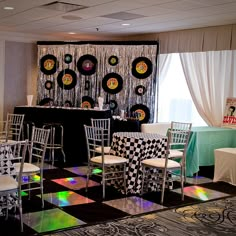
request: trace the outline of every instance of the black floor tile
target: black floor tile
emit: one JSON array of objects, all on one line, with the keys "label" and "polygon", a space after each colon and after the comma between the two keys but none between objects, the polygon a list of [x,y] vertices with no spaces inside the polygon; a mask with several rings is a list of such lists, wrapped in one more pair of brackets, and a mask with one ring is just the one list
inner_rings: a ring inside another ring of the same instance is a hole
[{"label": "black floor tile", "polygon": [[63,207],[63,210],[68,213],[74,216],[87,223],[90,223],[103,222],[103,221],[115,219],[123,217],[130,215],[129,214],[104,204],[95,202],[95,203],[84,204],[73,206]]},{"label": "black floor tile", "polygon": [[[23,214],[33,213],[34,223],[39,221],[43,214],[45,211],[45,216],[50,215],[46,212],[56,209],[59,210],[59,214],[64,213],[87,224],[94,224],[94,223],[107,221],[129,216],[129,211],[125,212],[123,204],[121,208],[116,208],[104,203],[104,199],[102,197],[102,192],[101,179],[93,176],[91,179],[99,186],[93,186],[88,188],[87,192],[85,188],[84,179],[80,175],[59,167],[59,168],[44,170],[44,193],[47,198],[44,202],[44,209],[42,209],[41,202],[40,193],[38,190],[32,191],[30,201],[27,196],[22,196],[23,204]],[[20,228],[19,221],[11,214],[8,220],[5,220],[4,217],[0,217],[0,235],[40,235],[30,227],[30,222],[25,222],[23,234],[19,232]],[[180,188],[180,183],[174,180],[173,189],[165,191],[164,208],[160,208],[160,210],[170,208],[203,202],[203,201],[186,195],[184,201],[181,201],[181,195],[177,192],[173,191]],[[226,183],[220,182],[216,183],[212,183],[199,184],[197,185],[208,189],[226,193],[232,195],[236,195],[236,187]],[[126,196],[116,189],[110,186],[106,186],[106,195],[105,202],[110,200],[117,201],[116,203],[122,202],[121,199],[128,202],[130,194]],[[81,188],[74,190],[52,181],[56,179],[70,178],[74,177],[80,177],[79,182],[81,181]],[[152,204],[160,204],[161,192],[149,192],[141,196],[137,194],[136,197],[152,202]],[[203,168],[201,171],[201,176],[211,177],[212,175],[213,168]],[[54,200],[57,198],[61,200],[60,204]],[[185,187],[193,185],[191,184],[185,184]],[[51,222],[49,218],[47,222]],[[131,207],[128,205],[124,207]],[[64,230],[62,228],[58,230]],[[45,234],[42,231],[41,234]],[[138,202],[136,202],[137,207]]]}]

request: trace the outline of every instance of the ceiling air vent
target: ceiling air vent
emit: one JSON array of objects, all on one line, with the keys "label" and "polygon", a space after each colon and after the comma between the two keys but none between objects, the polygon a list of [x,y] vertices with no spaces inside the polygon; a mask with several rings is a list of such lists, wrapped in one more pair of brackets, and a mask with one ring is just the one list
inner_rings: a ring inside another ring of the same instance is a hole
[{"label": "ceiling air vent", "polygon": [[47,4],[41,6],[41,7],[53,10],[65,12],[69,12],[83,9],[87,8],[87,6],[85,6],[73,4],[62,2],[57,1]]}]

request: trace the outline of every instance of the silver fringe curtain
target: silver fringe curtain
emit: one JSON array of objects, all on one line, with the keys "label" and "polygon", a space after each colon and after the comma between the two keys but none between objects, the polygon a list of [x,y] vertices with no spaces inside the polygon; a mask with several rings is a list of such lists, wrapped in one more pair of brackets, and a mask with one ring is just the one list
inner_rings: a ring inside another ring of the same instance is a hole
[{"label": "silver fringe curtain", "polygon": [[[154,44],[120,45],[114,43],[113,45],[87,43],[85,44],[70,44],[70,43],[54,45],[38,45],[38,90],[37,103],[47,97],[52,98],[55,106],[63,106],[64,102],[67,100],[71,101],[74,107],[81,107],[82,97],[85,96],[91,96],[96,104],[98,96],[104,96],[104,103],[109,103],[110,100],[116,100],[118,107],[115,111],[118,115],[121,109],[129,111],[132,106],[136,104],[142,104],[148,107],[150,111],[150,117],[149,122],[153,122],[154,116],[154,111],[156,102],[157,70],[157,63],[158,43]],[[102,87],[102,81],[105,75],[112,72],[119,74],[123,79],[123,88],[118,94],[110,94],[104,91]],[[147,78],[141,79],[136,78],[132,73],[132,62],[139,57],[147,57],[152,63],[153,71]],[[97,60],[96,72],[91,75],[83,75],[78,71],[77,64],[79,58],[85,54],[89,54],[95,56]],[[69,90],[66,90],[60,87],[57,82],[57,77],[60,72],[61,71],[68,68],[76,72],[77,78],[77,83],[75,87]],[[56,72],[51,75],[44,74],[40,69],[40,59],[47,54],[52,54],[57,58],[58,64]],[[139,85],[146,87],[146,91],[141,97],[135,93],[135,88]],[[117,65],[114,66],[110,65],[108,61],[109,57],[115,55],[119,61]],[[64,62],[64,54],[72,54],[72,62],[68,64]],[[49,90],[45,89],[45,81],[51,81],[53,85],[53,88]],[[85,90],[85,81],[89,79],[90,85],[89,90]]]}]

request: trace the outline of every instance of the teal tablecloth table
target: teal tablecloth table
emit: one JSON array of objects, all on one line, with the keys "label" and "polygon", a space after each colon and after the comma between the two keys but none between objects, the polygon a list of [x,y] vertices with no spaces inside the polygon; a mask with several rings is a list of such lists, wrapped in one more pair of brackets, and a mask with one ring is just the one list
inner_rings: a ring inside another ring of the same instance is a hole
[{"label": "teal tablecloth table", "polygon": [[192,176],[199,171],[199,166],[210,166],[214,165],[214,149],[226,147],[236,147],[236,129],[225,128],[215,127],[192,127],[189,143],[187,151],[186,162],[187,176]]}]

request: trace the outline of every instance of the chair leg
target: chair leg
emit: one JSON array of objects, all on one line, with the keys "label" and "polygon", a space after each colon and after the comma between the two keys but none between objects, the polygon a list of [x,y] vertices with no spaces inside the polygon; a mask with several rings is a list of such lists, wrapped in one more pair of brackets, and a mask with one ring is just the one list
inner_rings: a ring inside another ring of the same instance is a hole
[{"label": "chair leg", "polygon": [[42,210],[44,208],[44,204],[43,191],[43,186],[41,189],[41,198],[42,206]]},{"label": "chair leg", "polygon": [[182,194],[181,198],[183,202],[184,200],[184,181],[185,175],[184,177],[185,172],[184,171],[184,167],[182,167],[181,170],[181,196]]},{"label": "chair leg", "polygon": [[86,187],[85,191],[87,192],[88,190],[88,186],[90,175],[90,167],[88,167],[87,174],[86,183]]},{"label": "chair leg", "polygon": [[52,164],[54,167],[54,161],[55,147],[55,127],[53,127],[52,130],[52,144],[51,142],[52,146]]},{"label": "chair leg", "polygon": [[7,194],[6,197],[6,206],[7,204],[6,209],[6,215],[5,219],[7,220],[8,218],[8,214],[9,216],[8,212],[9,206],[9,196],[11,195]]},{"label": "chair leg", "polygon": [[18,194],[18,204],[20,221],[21,232],[23,232],[23,223],[22,208],[22,202],[21,195],[21,191],[19,191]]},{"label": "chair leg", "polygon": [[105,183],[106,185],[105,180],[105,171],[103,171],[102,176],[102,189],[103,195],[102,193],[102,198],[105,199]]},{"label": "chair leg", "polygon": [[127,196],[126,182],[126,163],[123,168],[124,168],[123,175],[124,181],[123,179],[124,185],[125,196],[126,194]]},{"label": "chair leg", "polygon": [[64,164],[66,162],[66,158],[65,153],[63,149],[63,147],[61,147],[61,150],[63,157]]},{"label": "chair leg", "polygon": [[[28,188],[28,198],[30,201],[31,197],[31,189],[30,191],[31,187],[31,184],[29,183],[27,184]],[[28,175],[28,181],[31,181],[30,177]]]},{"label": "chair leg", "polygon": [[183,176],[184,174],[184,183],[188,182],[187,181],[186,172],[186,160],[184,163]]},{"label": "chair leg", "polygon": [[165,188],[166,178],[167,171],[165,169],[163,175],[162,187],[161,198],[161,203],[160,201],[161,205],[163,205],[164,199]]}]

